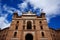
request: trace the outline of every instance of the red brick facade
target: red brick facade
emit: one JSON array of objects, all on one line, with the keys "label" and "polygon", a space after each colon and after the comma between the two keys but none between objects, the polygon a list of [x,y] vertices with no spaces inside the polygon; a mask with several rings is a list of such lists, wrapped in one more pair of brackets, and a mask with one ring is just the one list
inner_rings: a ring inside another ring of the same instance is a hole
[{"label": "red brick facade", "polygon": [[47,21],[45,17],[45,13],[41,13],[41,14],[42,15],[38,16],[35,14],[29,11],[29,12],[25,14],[24,12],[21,16],[17,16],[19,15],[16,13],[14,13],[13,17],[12,22],[9,28],[6,28],[2,30],[0,30],[0,40],[59,40],[60,38],[59,39],[60,35],[60,31],[59,30],[55,30],[49,29],[48,24],[47,26]]}]

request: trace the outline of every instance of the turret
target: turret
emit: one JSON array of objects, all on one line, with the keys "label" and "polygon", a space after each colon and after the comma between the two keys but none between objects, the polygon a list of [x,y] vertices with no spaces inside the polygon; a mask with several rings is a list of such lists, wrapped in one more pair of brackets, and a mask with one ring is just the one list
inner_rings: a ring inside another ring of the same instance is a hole
[{"label": "turret", "polygon": [[40,16],[36,16],[39,18],[44,18],[45,20],[45,14],[41,8],[41,11]]},{"label": "turret", "polygon": [[13,13],[13,18],[16,18],[18,15],[18,13],[16,12]]},{"label": "turret", "polygon": [[41,10],[41,15],[39,15],[43,18],[45,18],[45,14],[42,8]]},{"label": "turret", "polygon": [[41,13],[41,15],[39,15],[43,18],[45,18],[45,13]]}]

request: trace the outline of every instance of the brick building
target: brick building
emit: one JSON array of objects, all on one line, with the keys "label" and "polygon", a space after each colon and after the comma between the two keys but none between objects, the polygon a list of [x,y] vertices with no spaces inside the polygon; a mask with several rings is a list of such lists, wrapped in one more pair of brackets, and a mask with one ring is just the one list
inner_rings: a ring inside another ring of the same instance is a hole
[{"label": "brick building", "polygon": [[52,40],[60,40],[60,29],[54,30],[56,29],[48,28],[50,29],[50,33],[52,38]]},{"label": "brick building", "polygon": [[54,30],[48,27],[47,21],[45,15],[46,14],[42,12],[40,16],[37,16],[36,14],[29,11],[30,12],[24,13],[20,16],[19,17],[17,13],[14,13],[13,17],[12,18],[12,22],[10,26],[10,27],[0,30],[0,40],[59,40],[60,38],[59,39],[60,35],[60,30]]},{"label": "brick building", "polygon": [[8,33],[9,27],[6,28],[1,30],[0,28],[0,40],[6,40],[6,38]]}]

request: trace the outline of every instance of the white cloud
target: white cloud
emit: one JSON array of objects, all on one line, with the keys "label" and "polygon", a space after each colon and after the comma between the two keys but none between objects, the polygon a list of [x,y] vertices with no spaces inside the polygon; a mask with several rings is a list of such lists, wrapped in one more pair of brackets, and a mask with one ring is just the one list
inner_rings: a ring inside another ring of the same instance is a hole
[{"label": "white cloud", "polygon": [[6,11],[9,13],[13,13],[12,9],[14,8],[9,7],[6,5],[3,6],[5,12]]},{"label": "white cloud", "polygon": [[[43,10],[46,14],[48,22],[49,22],[49,21],[52,17],[56,17],[55,16],[60,14],[60,13],[57,13],[60,8],[59,4],[60,6],[60,0],[26,0],[25,3],[29,2],[34,5],[34,8],[39,8],[43,9]],[[24,5],[24,4],[23,2],[22,5]],[[22,6],[24,7],[26,6]]]},{"label": "white cloud", "polygon": [[[10,23],[8,22],[8,20],[5,19],[6,19],[9,13],[12,14],[17,11],[18,14],[20,15],[22,14],[21,11],[19,11],[19,10],[11,7],[9,7],[6,5],[3,6],[3,9],[4,11],[7,11],[7,14],[4,15],[5,15],[0,17],[0,28],[4,29],[3,28],[9,27],[10,26]],[[1,10],[1,15],[3,15]],[[2,10],[2,9],[1,9]]]},{"label": "white cloud", "polygon": [[19,10],[15,10],[18,12],[18,16],[22,15],[22,12]]},{"label": "white cloud", "polygon": [[27,7],[27,2],[26,1],[22,2],[24,3],[18,4],[19,9],[20,7],[23,8]]},{"label": "white cloud", "polygon": [[[23,3],[19,4],[18,5],[19,9],[20,7],[23,12],[23,9],[27,7],[27,3],[29,2],[34,5],[34,8],[39,8],[43,9],[43,10],[46,14],[48,22],[49,22],[49,21],[51,18],[57,16],[55,15],[60,15],[60,13],[58,13],[56,12],[60,12],[59,9],[60,11],[60,5],[59,7],[60,4],[60,0],[25,0]],[[0,28],[5,28],[5,27],[10,25],[10,22],[9,24],[8,21],[6,19],[7,16],[3,16],[5,17],[0,17]],[[17,11],[20,16],[22,13],[20,10],[10,7],[9,7],[6,5],[3,6],[3,7],[6,12],[7,10],[7,12],[12,14],[14,12]],[[5,23],[6,21],[7,23]],[[15,11],[13,11],[13,10],[14,10]],[[1,13],[2,13],[2,12],[1,11]]]},{"label": "white cloud", "polygon": [[[0,17],[0,28],[2,28],[2,29],[6,27],[9,27],[10,23],[8,23],[8,21],[6,20],[7,14],[4,17]],[[6,21],[6,22],[5,22]]]},{"label": "white cloud", "polygon": [[21,11],[15,8],[7,6],[8,5],[4,5],[3,7],[5,11],[7,11],[9,13],[13,14],[15,12],[19,13],[17,14],[20,15],[22,14]]},{"label": "white cloud", "polygon": [[23,12],[26,7],[27,9],[27,2],[25,1],[22,3],[17,5],[18,7],[19,8],[20,8],[22,12]]},{"label": "white cloud", "polygon": [[50,14],[49,15],[52,13],[50,12],[55,12],[57,8],[59,8],[58,4],[59,5],[60,4],[60,0],[26,0],[35,6],[36,7],[42,8],[44,11],[45,12],[48,14],[49,12]]}]

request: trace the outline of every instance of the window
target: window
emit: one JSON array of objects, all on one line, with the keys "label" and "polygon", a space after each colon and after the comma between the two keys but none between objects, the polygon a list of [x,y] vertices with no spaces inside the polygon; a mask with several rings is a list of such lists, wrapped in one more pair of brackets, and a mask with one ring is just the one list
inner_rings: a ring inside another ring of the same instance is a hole
[{"label": "window", "polygon": [[42,23],[42,21],[38,22],[41,23]]},{"label": "window", "polygon": [[44,37],[44,32],[40,32],[42,33],[42,37]]},{"label": "window", "polygon": [[43,29],[43,26],[40,26],[41,29]]},{"label": "window", "polygon": [[25,29],[25,25],[23,25],[23,31]]},{"label": "window", "polygon": [[14,37],[16,37],[17,33],[16,31],[14,34]]},{"label": "window", "polygon": [[17,25],[15,29],[16,29],[17,31],[18,27]]},{"label": "window", "polygon": [[19,21],[16,22],[19,23]]},{"label": "window", "polygon": [[32,29],[32,25],[31,21],[28,21],[27,24],[27,29]]}]

